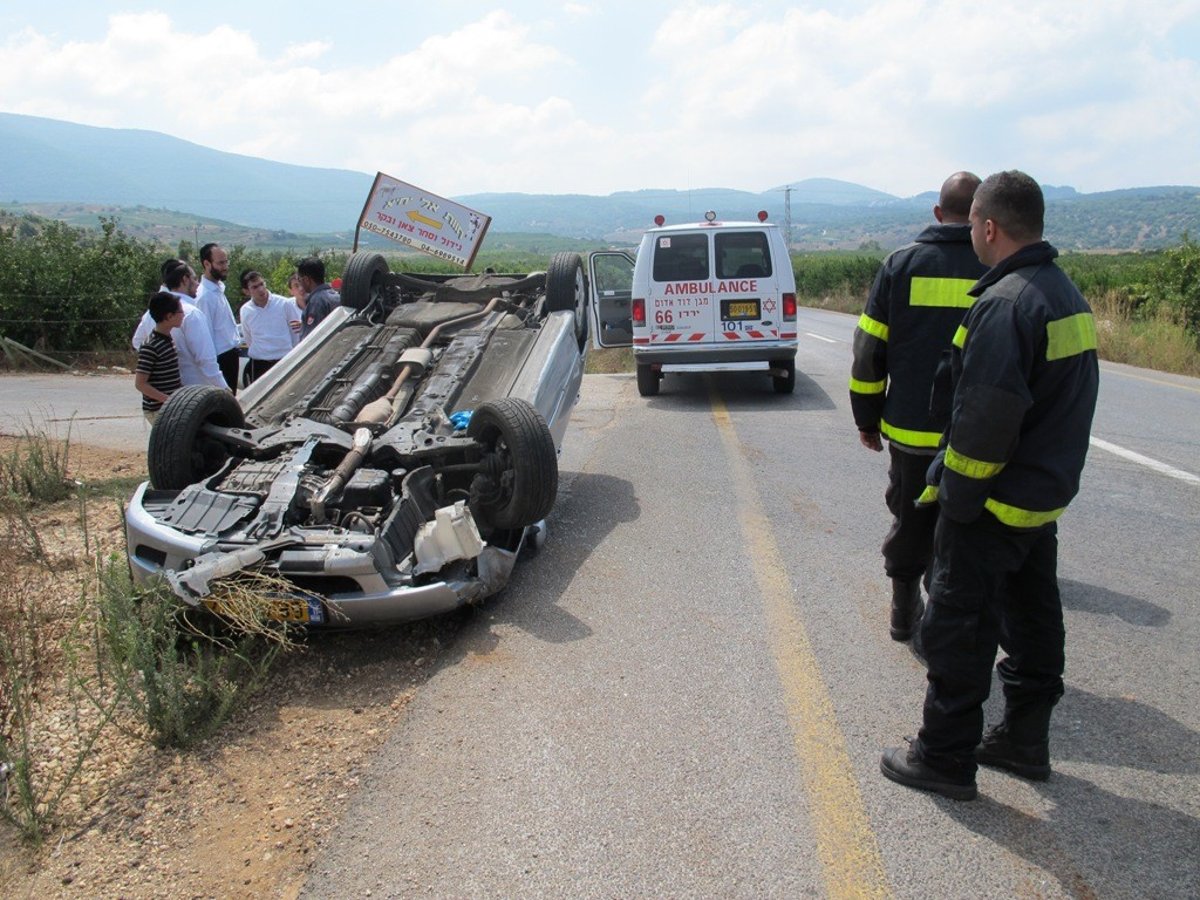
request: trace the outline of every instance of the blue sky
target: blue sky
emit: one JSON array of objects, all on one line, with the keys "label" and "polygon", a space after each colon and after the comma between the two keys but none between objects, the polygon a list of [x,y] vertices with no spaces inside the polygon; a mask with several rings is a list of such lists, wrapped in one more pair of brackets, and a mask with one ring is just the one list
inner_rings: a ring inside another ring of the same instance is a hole
[{"label": "blue sky", "polygon": [[888,0],[884,2],[535,2],[431,4],[392,2],[129,2],[5,0],[0,6],[0,110],[103,126],[160,131],[218,149],[300,164],[389,174],[446,196],[495,191],[598,194],[645,188],[728,187],[759,191],[811,177],[841,178],[904,197],[937,187],[954,170],[1025,169],[1041,182],[1092,191],[1160,184],[1200,184],[1200,0],[991,0]]}]

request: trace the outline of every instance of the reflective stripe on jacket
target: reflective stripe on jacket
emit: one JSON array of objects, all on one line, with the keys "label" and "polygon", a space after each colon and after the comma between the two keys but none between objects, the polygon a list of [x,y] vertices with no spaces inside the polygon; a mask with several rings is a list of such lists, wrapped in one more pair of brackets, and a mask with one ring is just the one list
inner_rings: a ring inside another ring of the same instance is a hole
[{"label": "reflective stripe on jacket", "polygon": [[931,384],[940,357],[974,298],[967,293],[987,269],[976,258],[970,242],[970,227],[964,224],[936,224],[925,229],[913,243],[888,255],[877,275],[854,336],[850,387],[851,405],[857,428],[866,432],[881,432],[898,448],[931,455],[936,449],[946,424],[930,413]]},{"label": "reflective stripe on jacket", "polygon": [[1025,247],[989,271],[970,292],[979,299],[966,316],[954,340],[951,359],[954,385],[952,417],[946,446],[940,455],[937,497],[945,514],[960,522],[974,521],[985,508],[1006,525],[1023,529],[1042,527],[1058,518],[1078,491],[1098,389],[1098,365],[1094,320],[1088,304],[1066,274],[1053,261],[1058,252],[1046,242]]}]

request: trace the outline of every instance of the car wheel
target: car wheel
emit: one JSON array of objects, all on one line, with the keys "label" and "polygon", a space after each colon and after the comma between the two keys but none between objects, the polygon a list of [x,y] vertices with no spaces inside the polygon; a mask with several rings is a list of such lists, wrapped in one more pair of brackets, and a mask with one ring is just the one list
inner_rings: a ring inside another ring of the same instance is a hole
[{"label": "car wheel", "polygon": [[521,528],[539,521],[548,515],[556,499],[558,480],[557,454],[552,435],[543,417],[526,401],[514,398],[484,401],[472,414],[466,433],[483,447],[487,472],[476,477],[473,493],[480,499],[471,509],[485,528],[500,529]]},{"label": "car wheel", "polygon": [[772,369],[782,369],[786,373],[782,375],[772,375],[774,391],[780,394],[793,394],[795,385],[795,360],[777,360],[771,362]]},{"label": "car wheel", "polygon": [[659,392],[660,381],[662,376],[660,371],[656,371],[651,365],[638,363],[636,367],[637,386],[639,394],[644,397],[656,396]]},{"label": "car wheel", "polygon": [[574,311],[575,335],[581,346],[586,339],[588,326],[587,303],[587,288],[582,259],[579,253],[559,252],[552,257],[546,276],[546,308],[551,311]]},{"label": "car wheel", "polygon": [[388,263],[381,253],[352,253],[344,272],[341,293],[341,302],[344,307],[355,310],[365,309],[384,289],[385,276],[389,273]]},{"label": "car wheel", "polygon": [[228,391],[209,385],[188,385],[175,392],[163,407],[151,431],[148,445],[147,462],[151,485],[160,490],[180,490],[215,473],[228,459],[228,450],[222,443],[205,435],[202,430],[205,424],[234,428],[246,426],[243,411],[234,396]]}]

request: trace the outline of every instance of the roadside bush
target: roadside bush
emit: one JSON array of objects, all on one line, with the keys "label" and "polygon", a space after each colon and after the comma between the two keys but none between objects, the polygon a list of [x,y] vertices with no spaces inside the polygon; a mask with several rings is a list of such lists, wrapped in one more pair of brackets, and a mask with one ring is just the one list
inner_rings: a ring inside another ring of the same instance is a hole
[{"label": "roadside bush", "polygon": [[856,311],[861,311],[872,283],[883,259],[882,252],[828,252],[824,253],[803,253],[793,255],[792,262],[795,275],[798,298],[803,305],[821,305],[831,297],[856,297]]},{"label": "roadside bush", "polygon": [[113,560],[100,572],[99,604],[100,664],[120,695],[131,705],[149,730],[151,742],[158,747],[190,747],[206,739],[224,724],[240,702],[261,687],[282,645],[253,635],[225,636],[206,633],[189,619],[189,608],[178,600],[163,581],[143,590],[133,586],[125,562]]},{"label": "roadside bush", "polygon": [[0,334],[40,351],[71,352],[101,350],[123,345],[131,334],[149,293],[158,285],[158,265],[163,252],[152,245],[123,235],[112,219],[101,219],[100,233],[75,228],[52,220],[32,235],[16,227],[0,228]]},{"label": "roadside bush", "polygon": [[0,500],[25,504],[42,505],[63,500],[71,494],[71,482],[68,476],[70,440],[54,441],[45,432],[30,427],[6,454],[0,456]]},{"label": "roadside bush", "polygon": [[1200,340],[1200,247],[1185,234],[1180,245],[1163,251],[1159,260],[1157,285],[1164,293],[1166,302],[1177,310],[1184,326],[1194,338]]}]

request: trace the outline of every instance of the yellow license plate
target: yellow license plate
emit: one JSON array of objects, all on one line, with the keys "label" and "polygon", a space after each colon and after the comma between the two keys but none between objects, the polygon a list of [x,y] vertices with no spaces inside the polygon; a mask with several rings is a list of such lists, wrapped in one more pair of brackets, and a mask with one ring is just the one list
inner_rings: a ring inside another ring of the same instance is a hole
[{"label": "yellow license plate", "polygon": [[[309,608],[307,602],[301,599],[271,599],[261,601],[259,608],[262,616],[270,621],[304,623],[309,623]],[[204,604],[210,611],[227,618],[237,618],[235,611],[225,602],[218,600],[205,599]]]},{"label": "yellow license plate", "polygon": [[748,302],[730,302],[728,306],[728,319],[750,319],[758,317],[758,302],[750,301]]}]

